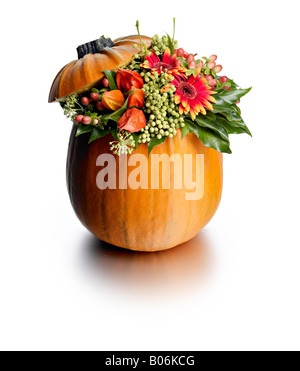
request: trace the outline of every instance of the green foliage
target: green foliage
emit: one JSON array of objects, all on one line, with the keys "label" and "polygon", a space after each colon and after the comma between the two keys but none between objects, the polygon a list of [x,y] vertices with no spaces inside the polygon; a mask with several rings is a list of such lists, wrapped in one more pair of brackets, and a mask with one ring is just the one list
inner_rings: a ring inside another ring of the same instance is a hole
[{"label": "green foliage", "polygon": [[188,118],[185,121],[185,126],[182,130],[182,138],[189,133],[193,133],[202,141],[205,146],[213,148],[220,152],[227,153],[231,153],[229,137],[229,134],[240,134],[245,133],[251,136],[251,132],[246,125],[241,116],[239,107],[235,103],[242,97],[248,93],[251,89],[238,89],[236,84],[233,83],[231,91],[223,90],[216,95],[214,95],[216,102],[213,106],[213,111],[207,111],[206,115],[199,114],[194,121]]},{"label": "green foliage", "polygon": [[[205,146],[213,148],[218,151],[231,154],[229,134],[252,134],[241,117],[241,111],[236,103],[252,89],[242,89],[231,79],[222,84],[215,70],[208,68],[209,58],[203,57],[204,65],[201,71],[201,76],[212,75],[217,81],[214,97],[216,101],[213,105],[213,111],[207,111],[205,115],[200,113],[193,121],[189,114],[179,112],[179,107],[174,98],[175,87],[164,89],[170,80],[166,70],[159,73],[151,73],[142,64],[146,56],[154,52],[160,59],[166,48],[170,49],[172,55],[179,43],[175,40],[175,19],[173,19],[173,34],[160,37],[156,34],[152,39],[151,51],[147,50],[146,43],[141,40],[138,20],[136,25],[140,39],[140,45],[133,45],[137,52],[130,64],[123,67],[137,72],[143,77],[145,97],[143,111],[146,117],[147,125],[137,133],[120,132],[118,128],[118,122],[128,108],[128,100],[133,91],[125,95],[127,99],[122,107],[114,112],[107,110],[101,111],[97,110],[97,102],[91,100],[88,106],[81,106],[81,98],[90,92],[99,94],[99,101],[101,101],[103,92],[109,90],[118,90],[115,71],[102,70],[109,82],[109,88],[96,87],[82,95],[72,94],[59,102],[66,116],[72,120],[78,127],[76,135],[90,134],[89,143],[110,134],[116,140],[112,146],[114,153],[120,153],[128,148],[135,148],[142,143],[147,143],[149,154],[155,146],[162,144],[168,137],[172,138],[181,129],[183,139],[188,133],[193,133],[202,141]],[[193,69],[188,69],[188,62],[181,56],[182,66],[185,70],[185,78],[198,75],[199,71],[197,67]],[[76,122],[75,117],[80,114],[91,117],[91,125],[86,125]],[[202,59],[196,59],[196,66],[200,63]]]},{"label": "green foliage", "polygon": [[116,75],[117,73],[115,71],[103,70],[104,73],[109,82],[109,86],[110,90],[118,90],[118,88],[116,82]]},{"label": "green foliage", "polygon": [[196,121],[192,121],[188,119],[186,119],[185,123],[185,127],[188,132],[194,134],[202,141],[205,146],[212,148],[220,152],[227,153],[231,153],[229,141],[229,139],[225,139],[219,135],[219,134],[218,130],[214,130],[207,127],[202,126],[202,128]]},{"label": "green foliage", "polygon": [[150,142],[148,142],[148,153],[149,155],[153,148],[153,147],[163,143],[166,139],[168,137],[164,136],[162,136],[159,140],[156,135],[155,137],[150,138]]}]

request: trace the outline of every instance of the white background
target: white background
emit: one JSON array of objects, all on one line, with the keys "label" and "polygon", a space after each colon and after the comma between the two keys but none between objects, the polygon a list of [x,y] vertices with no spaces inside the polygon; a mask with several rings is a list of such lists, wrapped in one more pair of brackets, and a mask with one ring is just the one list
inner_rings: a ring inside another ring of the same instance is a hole
[{"label": "white background", "polygon": [[[0,350],[300,350],[300,313],[299,162],[299,38],[298,1],[182,1],[90,1],[24,1],[4,2],[1,7],[1,164],[0,309]],[[241,103],[244,118],[253,133],[253,139],[245,135],[232,137],[232,155],[225,155],[224,192],[221,205],[215,217],[196,239],[175,249],[159,254],[139,254],[100,247],[96,240],[84,229],[76,218],[70,205],[65,183],[65,162],[71,122],[66,121],[58,104],[47,105],[48,93],[54,76],[63,65],[76,58],[76,47],[103,34],[115,37],[135,33],[135,21],[139,18],[142,33],[150,36],[156,33],[172,32],[172,16],[177,18],[176,37],[185,49],[203,55],[218,54],[226,75],[233,78],[243,87],[253,86],[253,90]]]}]

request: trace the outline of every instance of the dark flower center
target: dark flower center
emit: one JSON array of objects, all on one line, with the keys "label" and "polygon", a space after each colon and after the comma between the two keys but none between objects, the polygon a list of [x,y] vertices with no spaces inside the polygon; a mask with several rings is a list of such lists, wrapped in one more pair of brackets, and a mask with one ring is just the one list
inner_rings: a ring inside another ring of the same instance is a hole
[{"label": "dark flower center", "polygon": [[195,87],[191,84],[183,81],[178,85],[177,89],[181,94],[190,99],[194,99],[197,95],[197,91]]},{"label": "dark flower center", "polygon": [[154,67],[159,70],[159,69],[163,69],[172,70],[173,68],[174,67],[169,64],[161,62],[156,62],[155,64],[154,62]]}]

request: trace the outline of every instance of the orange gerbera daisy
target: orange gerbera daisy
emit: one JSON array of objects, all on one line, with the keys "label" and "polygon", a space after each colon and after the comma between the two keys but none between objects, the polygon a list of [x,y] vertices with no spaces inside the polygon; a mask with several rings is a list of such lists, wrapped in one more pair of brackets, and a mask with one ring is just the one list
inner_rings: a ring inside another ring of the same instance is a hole
[{"label": "orange gerbera daisy", "polygon": [[185,69],[182,67],[177,67],[175,66],[175,62],[177,57],[174,53],[171,57],[171,52],[169,48],[167,48],[164,53],[161,60],[153,51],[150,56],[146,56],[144,63],[140,66],[146,69],[151,69],[152,73],[156,72],[160,75],[162,72],[166,72],[169,76],[174,75],[180,75],[184,73]]},{"label": "orange gerbera daisy", "polygon": [[209,102],[216,103],[216,100],[211,96],[217,92],[212,91],[210,86],[207,85],[207,80],[199,75],[197,77],[191,76],[189,78],[179,77],[181,78],[176,77],[168,86],[173,85],[176,87],[175,96],[175,103],[179,105],[179,114],[189,113],[193,121],[200,112],[204,115],[206,114],[206,109],[213,110],[213,105]]}]

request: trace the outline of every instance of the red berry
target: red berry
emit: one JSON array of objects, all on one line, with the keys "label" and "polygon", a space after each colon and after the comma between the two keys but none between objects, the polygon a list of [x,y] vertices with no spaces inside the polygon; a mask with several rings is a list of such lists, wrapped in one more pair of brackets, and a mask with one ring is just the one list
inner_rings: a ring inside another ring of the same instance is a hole
[{"label": "red berry", "polygon": [[188,63],[188,67],[189,69],[193,69],[196,68],[196,64],[195,60],[193,60]]},{"label": "red berry", "polygon": [[212,79],[208,81],[208,82],[211,87],[215,87],[217,84],[217,80],[216,79]]},{"label": "red berry", "polygon": [[76,122],[81,123],[84,116],[82,115],[77,115],[75,119]]},{"label": "red berry", "polygon": [[90,101],[89,98],[85,97],[81,98],[81,103],[86,106],[89,105]]},{"label": "red berry", "polygon": [[105,108],[101,102],[98,102],[96,106],[99,111],[101,111],[105,109]]},{"label": "red berry", "polygon": [[98,93],[91,93],[90,95],[90,99],[93,101],[98,101],[100,97]]},{"label": "red berry", "polygon": [[82,120],[82,123],[86,125],[89,125],[91,122],[91,117],[87,116],[84,116]]},{"label": "red berry", "polygon": [[99,119],[94,119],[93,122],[93,124],[97,125],[99,123]]},{"label": "red berry", "polygon": [[183,57],[186,58],[187,58],[188,54],[188,53],[184,51],[184,53]]},{"label": "red berry", "polygon": [[214,69],[215,72],[217,73],[221,72],[223,68],[222,65],[217,65]]},{"label": "red berry", "polygon": [[188,63],[195,60],[194,57],[194,55],[192,54],[188,54],[186,58],[186,59]]},{"label": "red berry", "polygon": [[231,87],[225,86],[224,85],[223,89],[230,91],[231,89]]},{"label": "red berry", "polygon": [[216,61],[217,57],[217,55],[211,55],[209,58],[210,61],[212,62]]},{"label": "red berry", "polygon": [[197,65],[197,69],[198,68],[202,69],[204,64],[202,60],[201,60],[199,64]]},{"label": "red berry", "polygon": [[105,88],[109,87],[109,80],[107,78],[103,78],[102,84]]},{"label": "red berry", "polygon": [[185,52],[184,53],[184,49],[183,48],[179,48],[178,50],[177,48],[177,57],[183,57]]},{"label": "red berry", "polygon": [[205,77],[207,81],[214,79],[213,78],[213,76],[211,75],[206,75]]},{"label": "red berry", "polygon": [[208,68],[210,69],[214,69],[216,65],[216,63],[214,62],[209,62],[207,65]]},{"label": "red berry", "polygon": [[226,76],[222,76],[222,78],[221,76],[219,80],[221,84],[225,83],[229,80],[228,79]]},{"label": "red berry", "polygon": [[182,63],[182,60],[180,59],[176,59],[175,63],[175,67],[180,67]]}]

